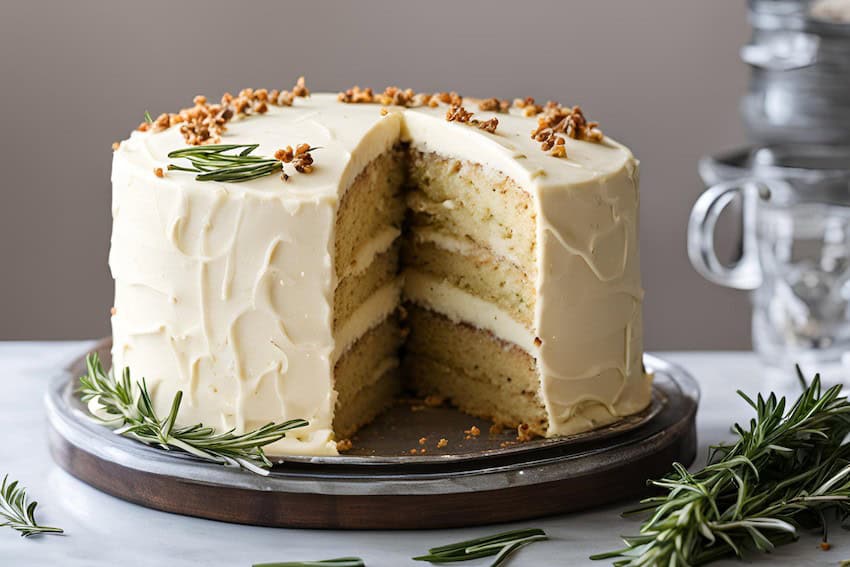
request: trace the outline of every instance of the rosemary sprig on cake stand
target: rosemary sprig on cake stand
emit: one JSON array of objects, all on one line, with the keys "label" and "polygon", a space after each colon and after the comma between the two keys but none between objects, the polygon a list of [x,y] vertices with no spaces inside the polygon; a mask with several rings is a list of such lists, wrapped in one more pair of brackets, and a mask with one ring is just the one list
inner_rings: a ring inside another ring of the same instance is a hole
[{"label": "rosemary sprig on cake stand", "polygon": [[59,528],[39,525],[35,518],[35,513],[38,503],[34,501],[29,501],[25,489],[19,485],[17,481],[8,482],[8,475],[5,475],[0,486],[0,520],[4,520],[0,525],[0,527],[9,527],[20,532],[22,537],[29,537],[42,534],[62,534],[63,530]]},{"label": "rosemary sprig on cake stand", "polygon": [[218,433],[212,428],[198,424],[190,426],[176,426],[183,391],[178,391],[175,395],[168,415],[162,419],[156,413],[144,379],[134,384],[131,380],[129,369],[125,368],[120,379],[116,379],[113,372],[105,372],[97,354],[90,354],[86,359],[87,374],[79,378],[79,391],[84,402],[93,402],[95,406],[100,408],[105,416],[95,415],[95,419],[115,429],[115,433],[167,450],[178,450],[204,460],[228,466],[241,468],[260,475],[267,475],[271,465],[262,448],[283,438],[289,430],[306,426],[308,422],[302,419],[293,419],[279,424],[271,423],[252,431],[237,435],[234,430]]},{"label": "rosemary sprig on cake stand", "polygon": [[841,384],[822,391],[819,375],[808,386],[799,374],[805,390],[786,412],[786,400],[773,394],[753,400],[742,392],[737,392],[757,413],[747,429],[737,424],[733,428],[738,437],[736,444],[712,447],[708,466],[692,474],[676,462],[673,473],[651,484],[667,491],[666,495],[645,499],[642,507],[628,513],[651,511],[651,517],[642,526],[638,536],[624,538],[626,548],[597,555],[591,559],[615,559],[614,566],[623,567],[658,565],[681,566],[702,564],[731,555],[741,557],[747,548],[767,552],[775,547],[795,540],[800,527],[821,527],[826,545],[826,518],[828,513],[837,512],[846,518],[850,513],[850,444],[844,441],[850,431],[850,403],[841,393]]}]

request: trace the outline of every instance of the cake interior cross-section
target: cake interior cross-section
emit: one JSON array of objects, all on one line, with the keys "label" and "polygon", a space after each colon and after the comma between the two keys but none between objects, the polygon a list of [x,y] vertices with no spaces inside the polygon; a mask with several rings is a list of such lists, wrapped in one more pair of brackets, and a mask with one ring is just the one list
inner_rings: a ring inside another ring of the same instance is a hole
[{"label": "cake interior cross-section", "polygon": [[[310,422],[266,449],[272,455],[333,455],[405,391],[446,401],[468,413],[517,430],[521,439],[567,435],[597,428],[644,409],[651,399],[651,379],[642,368],[642,333],[638,241],[638,164],[628,149],[608,138],[575,107],[535,104],[533,100],[464,99],[453,93],[426,95],[389,88],[382,95],[358,88],[338,94],[310,93],[301,80],[292,91],[246,90],[212,104],[197,96],[194,107],[153,119],[115,147],[113,166],[113,230],[109,263],[115,282],[112,365],[145,379],[158,410],[165,412],[176,390],[184,391],[180,421],[240,431],[299,417]],[[188,172],[189,160],[168,155],[187,147],[216,149],[221,144],[240,146],[202,161],[199,173]],[[228,173],[210,172],[223,162]]]}]

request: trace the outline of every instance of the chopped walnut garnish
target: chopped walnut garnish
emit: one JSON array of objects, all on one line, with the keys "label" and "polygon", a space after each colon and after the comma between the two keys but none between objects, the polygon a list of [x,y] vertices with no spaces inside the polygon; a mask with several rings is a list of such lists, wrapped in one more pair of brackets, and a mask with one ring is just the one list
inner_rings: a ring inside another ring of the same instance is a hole
[{"label": "chopped walnut garnish", "polygon": [[555,146],[550,152],[552,156],[560,158],[566,158],[567,156],[566,151],[563,145],[564,144],[560,144]]},{"label": "chopped walnut garnish", "polygon": [[354,86],[354,87],[338,94],[338,101],[346,103],[370,103],[374,102],[374,95],[371,88],[362,89],[358,86]]},{"label": "chopped walnut garnish", "polygon": [[410,106],[414,99],[414,91],[410,88],[402,90],[395,86],[391,86],[386,88],[384,92],[376,97],[378,102],[383,105]]},{"label": "chopped walnut garnish", "polygon": [[114,306],[110,308],[110,314],[113,316],[115,316],[117,312],[117,310]]},{"label": "chopped walnut garnish", "polygon": [[382,107],[380,111],[380,113],[382,116],[386,116],[389,112],[388,111],[385,107]]},{"label": "chopped walnut garnish", "polygon": [[[292,146],[288,146],[284,149],[279,149],[274,153],[274,158],[282,162],[287,164],[291,163],[297,172],[307,174],[312,173],[314,169],[313,165],[314,161],[311,154],[311,147],[307,143],[302,143],[293,150]],[[283,172],[282,176],[285,181],[289,178],[287,174]]]},{"label": "chopped walnut garnish", "polygon": [[156,176],[157,177],[162,178],[164,177],[164,173],[162,168],[158,167],[154,169],[154,173]]},{"label": "chopped walnut garnish", "polygon": [[465,107],[452,105],[449,109],[446,114],[446,120],[450,122],[457,121],[455,122],[465,123],[469,122],[473,114],[473,113],[466,111]]},{"label": "chopped walnut garnish", "polygon": [[[220,136],[226,128],[226,123],[235,115],[232,107],[220,104],[208,104],[204,96],[195,96],[195,107],[188,109],[183,109],[173,120],[169,114],[169,123],[166,127],[163,120],[163,129],[169,127],[172,122],[181,124],[180,130],[184,137],[185,141],[191,145],[201,145],[207,143],[216,143],[220,141]],[[155,122],[155,131],[157,127]]]},{"label": "chopped walnut garnish", "polygon": [[440,102],[451,105],[460,106],[464,99],[455,92],[447,92],[435,94],[427,93],[416,93],[410,88],[403,89],[391,85],[378,95],[370,88],[362,88],[357,85],[338,94],[337,99],[344,103],[376,103],[388,106],[421,107],[425,106],[433,108],[438,106]]},{"label": "chopped walnut garnish", "polygon": [[455,92],[442,92],[436,95],[437,99],[441,102],[453,106],[460,106],[463,102],[463,98]]},{"label": "chopped walnut garnish", "polygon": [[336,445],[337,451],[341,453],[351,450],[353,447],[353,442],[349,439],[344,439],[337,442]]},{"label": "chopped walnut garnish", "polygon": [[413,455],[417,454],[417,449],[415,448],[413,448],[409,450],[409,454]]},{"label": "chopped walnut garnish", "polygon": [[295,97],[294,94],[288,91],[283,91],[277,98],[277,105],[282,106],[292,106]]},{"label": "chopped walnut garnish", "polygon": [[478,123],[478,128],[482,130],[486,131],[490,133],[495,133],[496,129],[498,125],[498,118],[491,118],[491,119]]},{"label": "chopped walnut garnish", "polygon": [[555,157],[566,158],[566,151],[563,146],[565,137],[586,141],[597,142],[602,141],[604,136],[598,128],[598,123],[587,121],[582,112],[580,107],[564,107],[550,101],[546,105],[542,115],[538,120],[538,127],[530,133],[532,138],[541,143],[541,148]]},{"label": "chopped walnut garnish", "polygon": [[421,437],[419,440],[419,444],[421,445],[425,445],[427,441],[427,437]]},{"label": "chopped walnut garnish", "polygon": [[478,106],[480,111],[497,111],[499,108],[499,99],[494,97],[480,101]]},{"label": "chopped walnut garnish", "polygon": [[437,107],[438,103],[432,94],[428,93],[417,93],[414,98],[413,106],[422,106]]},{"label": "chopped walnut garnish", "polygon": [[221,96],[220,104],[211,104],[205,96],[199,94],[193,98],[194,107],[183,109],[178,113],[162,114],[151,123],[143,122],[137,130],[160,132],[178,124],[186,142],[191,145],[199,145],[219,142],[221,134],[226,130],[226,124],[235,116],[266,113],[270,105],[291,106],[295,97],[307,97],[310,93],[305,84],[304,77],[300,77],[292,91],[285,91],[247,88],[240,91],[237,97],[228,92]]},{"label": "chopped walnut garnish", "polygon": [[444,438],[442,438],[438,441],[437,446],[437,448],[441,448],[439,449],[445,448],[448,444],[448,440]]},{"label": "chopped walnut garnish", "polygon": [[542,341],[539,337],[535,337],[533,342],[536,347],[540,347],[542,345]]},{"label": "chopped walnut garnish", "polygon": [[534,116],[538,114],[543,111],[543,107],[535,103],[535,99],[531,97],[527,97],[526,99],[514,99],[514,106],[523,110],[523,115],[527,117]]},{"label": "chopped walnut garnish", "polygon": [[117,151],[120,147],[120,142],[117,141],[112,143],[112,149],[113,151]]},{"label": "chopped walnut garnish", "polygon": [[506,113],[510,106],[510,102],[506,100],[501,100],[497,98],[493,97],[493,98],[486,99],[479,102],[479,110],[484,111],[490,111]]},{"label": "chopped walnut garnish", "polygon": [[299,97],[309,97],[310,93],[309,89],[305,85],[305,77],[301,75],[297,80],[296,84],[292,90],[293,95]]},{"label": "chopped walnut garnish", "polygon": [[165,130],[171,126],[171,122],[170,115],[165,113],[159,115],[152,125],[153,131],[158,132]]},{"label": "chopped walnut garnish", "polygon": [[479,428],[477,426],[473,425],[473,426],[466,430],[464,430],[464,433],[468,436],[473,437],[477,437],[479,436],[481,432]]},{"label": "chopped walnut garnish", "polygon": [[517,441],[526,442],[532,440],[535,436],[528,424],[523,423],[518,426],[517,431]]},{"label": "chopped walnut garnish", "polygon": [[472,119],[473,113],[467,111],[464,107],[452,105],[446,113],[446,120],[450,122],[456,122],[468,124],[479,128],[490,133],[495,133],[496,128],[498,125],[498,119],[494,118],[482,122],[476,119]]},{"label": "chopped walnut garnish", "polygon": [[290,146],[288,146],[284,149],[279,149],[274,153],[274,158],[284,163],[290,163],[294,157],[294,149]]}]

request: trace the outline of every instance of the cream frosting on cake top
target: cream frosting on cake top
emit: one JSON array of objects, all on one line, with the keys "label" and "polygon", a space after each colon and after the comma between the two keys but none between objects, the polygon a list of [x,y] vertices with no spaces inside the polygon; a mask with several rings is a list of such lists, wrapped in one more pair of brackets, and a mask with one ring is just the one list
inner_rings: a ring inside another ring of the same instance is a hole
[{"label": "cream frosting on cake top", "polygon": [[[271,454],[335,454],[331,427],[335,397],[332,372],[335,361],[350,343],[394,309],[401,289],[395,284],[363,304],[335,338],[332,329],[333,293],[339,277],[333,264],[335,213],[342,195],[364,166],[402,139],[419,149],[483,165],[498,175],[507,175],[534,198],[537,218],[537,304],[532,330],[484,302],[474,310],[462,295],[447,300],[458,312],[446,314],[471,323],[531,352],[541,371],[541,397],[547,408],[550,436],[581,431],[642,409],[649,403],[650,379],[642,372],[641,299],[637,242],[638,194],[637,162],[627,148],[607,138],[598,143],[566,138],[566,158],[549,156],[529,134],[538,122],[514,107],[509,113],[475,112],[478,119],[499,118],[495,133],[445,119],[447,106],[412,108],[340,103],[335,94],[314,94],[287,107],[273,106],[264,114],[232,119],[220,143],[259,144],[256,155],[272,156],[279,148],[306,142],[314,148],[315,170],[309,175],[294,174],[285,182],[276,174],[243,183],[198,182],[192,173],[169,171],[159,178],[153,170],[179,162],[166,154],[187,145],[177,126],[158,132],[135,132],[115,151],[113,165],[113,229],[110,265],[115,281],[113,362],[116,368],[129,367],[137,378],[145,377],[160,411],[165,409],[177,389],[185,391],[180,420],[240,431],[299,417],[311,422],[268,449]],[[383,240],[361,254],[367,260],[396,237],[383,234]]]}]

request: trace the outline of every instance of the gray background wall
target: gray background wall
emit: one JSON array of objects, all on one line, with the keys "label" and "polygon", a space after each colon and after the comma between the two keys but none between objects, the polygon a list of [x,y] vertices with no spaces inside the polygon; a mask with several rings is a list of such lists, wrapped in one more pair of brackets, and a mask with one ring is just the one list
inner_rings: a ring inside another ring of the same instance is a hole
[{"label": "gray background wall", "polygon": [[736,104],[746,85],[747,73],[736,52],[749,36],[743,0],[712,1],[702,0],[461,1],[245,2],[118,2],[29,0],[3,3],[0,11],[0,339],[77,338],[107,335],[112,288],[106,263],[110,229],[110,144],[127,136],[147,108],[154,114],[187,106],[196,92],[214,96],[246,86],[288,88],[299,74],[306,74],[311,89],[336,91],[354,84],[381,87],[390,83],[423,91],[454,90],[470,95],[510,97],[527,96],[582,105],[589,117],[601,121],[604,131],[630,145],[642,162],[642,251],[647,348],[654,349],[748,348],[749,309],[746,296],[705,283],[690,267],[685,253],[685,227],[689,208],[702,188],[695,169],[698,156],[744,142]]}]

